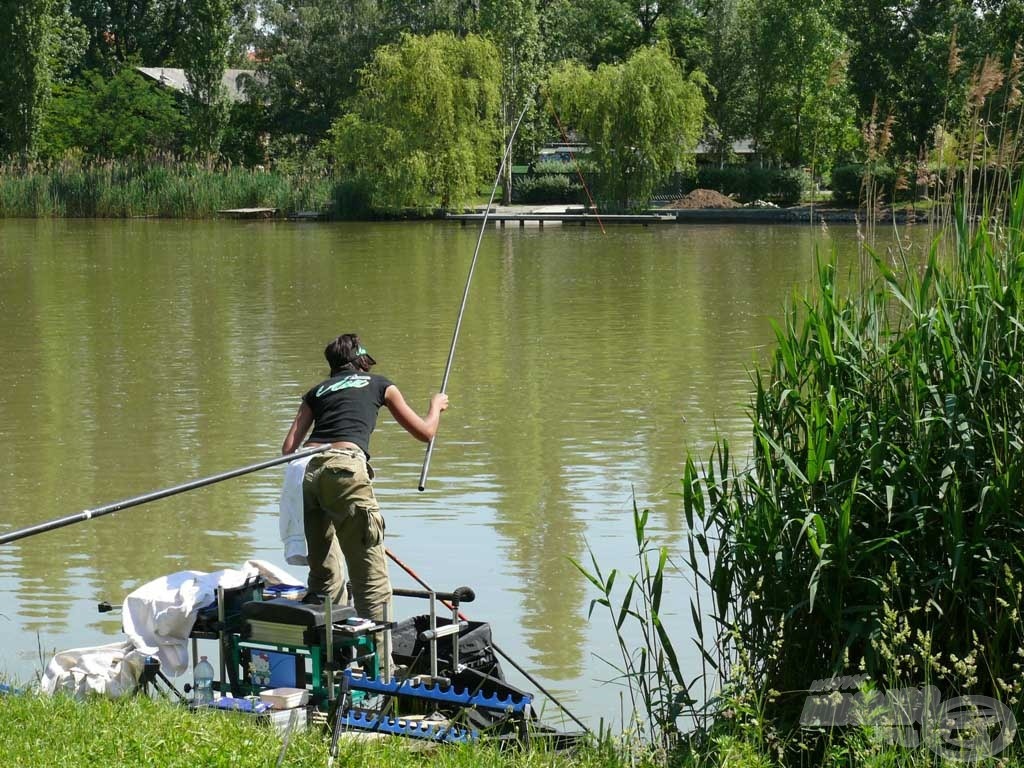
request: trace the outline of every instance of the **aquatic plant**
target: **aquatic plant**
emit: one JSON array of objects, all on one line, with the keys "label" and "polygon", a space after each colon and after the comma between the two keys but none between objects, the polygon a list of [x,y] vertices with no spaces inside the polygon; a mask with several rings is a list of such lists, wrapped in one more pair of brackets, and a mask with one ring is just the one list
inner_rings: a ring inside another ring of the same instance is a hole
[{"label": "aquatic plant", "polygon": [[[985,694],[1018,706],[1016,680],[1024,654],[1024,629],[1020,623],[1021,579],[1016,575],[1024,545],[1024,317],[1024,252],[1020,228],[1024,212],[1024,190],[1015,197],[1009,222],[997,231],[971,230],[961,208],[954,255],[943,260],[937,240],[921,267],[904,256],[891,261],[875,254],[855,289],[840,289],[834,262],[819,262],[814,294],[795,301],[776,330],[777,348],[765,373],[755,372],[751,412],[753,452],[749,466],[731,456],[727,442],[719,441],[706,465],[688,459],[683,482],[684,509],[695,541],[717,540],[709,568],[691,547],[690,566],[701,575],[714,600],[710,616],[720,636],[749,656],[750,672],[761,690],[782,692],[773,713],[781,724],[792,725],[813,680],[861,670],[882,685],[936,685],[946,693]],[[736,653],[718,659],[727,678]]]},{"label": "aquatic plant", "polygon": [[[616,673],[615,682],[624,687],[630,702],[629,723],[624,723],[627,748],[633,749],[642,744],[653,746],[659,755],[666,756],[677,746],[681,733],[680,724],[684,719],[693,724],[700,718],[691,689],[696,681],[685,679],[672,641],[662,621],[665,580],[670,568],[668,548],[654,545],[647,533],[648,510],[640,511],[634,502],[633,517],[633,536],[638,572],[624,577],[625,593],[619,598],[615,586],[621,572],[614,568],[606,574],[591,551],[589,567],[572,560],[577,568],[598,591],[599,596],[590,602],[590,616],[599,605],[605,609],[613,626],[620,657],[618,661],[606,660]],[[630,741],[629,736],[639,737],[637,741]]]}]

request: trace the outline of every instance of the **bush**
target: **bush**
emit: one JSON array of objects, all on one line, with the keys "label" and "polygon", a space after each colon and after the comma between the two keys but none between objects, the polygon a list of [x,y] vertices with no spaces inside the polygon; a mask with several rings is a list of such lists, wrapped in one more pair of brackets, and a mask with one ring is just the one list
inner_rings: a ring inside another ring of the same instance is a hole
[{"label": "bush", "polygon": [[[898,172],[887,164],[847,164],[834,168],[831,175],[831,184],[834,202],[856,206],[866,199],[867,184],[869,180],[874,189],[872,196],[877,200],[880,194],[882,201],[892,202],[897,199],[897,186]],[[867,175],[870,168],[870,176]]]},{"label": "bush", "polygon": [[39,155],[45,160],[58,160],[74,148],[86,157],[108,159],[148,157],[155,153],[173,153],[181,150],[185,121],[171,92],[160,88],[126,66],[108,79],[95,72],[87,72],[71,84],[57,84],[40,128]]},{"label": "bush", "polygon": [[536,176],[525,175],[516,177],[514,181],[512,195],[513,202],[520,203],[578,203],[583,202],[584,198],[582,187],[579,182],[574,180],[573,176],[566,174],[545,174]]},{"label": "bush", "polygon": [[807,190],[808,176],[798,169],[791,169],[783,171],[779,171],[776,179],[775,188],[768,199],[783,204],[789,205],[798,203],[803,197]]},{"label": "bush", "polygon": [[371,214],[372,186],[357,177],[340,181],[335,184],[332,191],[332,217],[342,219],[367,219]]},{"label": "bush", "polygon": [[541,161],[531,164],[529,173],[536,176],[551,174],[562,174],[576,177],[578,168],[585,174],[593,170],[587,167],[586,163],[581,161],[579,156],[576,163],[556,161]]},{"label": "bush", "polygon": [[863,164],[848,164],[834,167],[831,174],[831,187],[834,202],[850,205],[857,205],[860,199]]}]

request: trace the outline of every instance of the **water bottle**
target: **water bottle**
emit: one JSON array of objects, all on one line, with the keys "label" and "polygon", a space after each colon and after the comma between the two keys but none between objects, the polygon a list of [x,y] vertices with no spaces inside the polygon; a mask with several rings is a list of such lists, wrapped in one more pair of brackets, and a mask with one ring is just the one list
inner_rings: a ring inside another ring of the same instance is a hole
[{"label": "water bottle", "polygon": [[214,699],[213,690],[213,683],[214,671],[212,666],[208,661],[206,656],[201,656],[200,662],[196,666],[194,670],[194,694],[193,701],[196,706],[205,706],[212,703]]}]

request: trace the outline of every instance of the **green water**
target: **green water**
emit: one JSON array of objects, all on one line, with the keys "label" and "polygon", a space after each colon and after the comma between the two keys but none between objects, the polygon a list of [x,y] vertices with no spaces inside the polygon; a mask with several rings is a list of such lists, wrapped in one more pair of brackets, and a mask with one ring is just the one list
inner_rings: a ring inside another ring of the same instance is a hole
[{"label": "green water", "polygon": [[[479,597],[466,613],[492,622],[496,639],[571,707],[590,719],[618,717],[618,689],[599,682],[614,675],[594,654],[612,655],[612,636],[605,622],[586,620],[591,592],[568,558],[586,558],[588,545],[604,566],[630,569],[632,499],[652,510],[651,530],[658,540],[678,548],[684,525],[676,493],[687,447],[703,456],[717,432],[745,451],[748,370],[771,351],[770,324],[794,288],[803,289],[813,269],[813,248],[837,249],[848,264],[857,253],[853,229],[782,226],[665,225],[652,227],[491,229],[484,238],[448,388],[452,404],[442,421],[425,493],[416,490],[424,450],[383,412],[371,448],[390,548],[439,590],[469,584]],[[0,221],[0,488],[3,494],[2,532],[275,456],[303,392],[325,374],[322,346],[339,332],[357,331],[386,374],[420,410],[439,386],[478,231],[446,223],[355,224],[117,221]],[[0,672],[25,681],[55,649],[118,641],[119,617],[95,612],[97,599],[119,604],[125,593],[148,580],[173,571],[237,566],[253,556],[284,565],[277,532],[277,505],[282,471],[273,469],[0,547]],[[670,619],[682,654],[692,663],[688,580],[680,574],[670,583]],[[399,601],[399,616],[423,608]],[[393,568],[395,585],[415,585]]]}]

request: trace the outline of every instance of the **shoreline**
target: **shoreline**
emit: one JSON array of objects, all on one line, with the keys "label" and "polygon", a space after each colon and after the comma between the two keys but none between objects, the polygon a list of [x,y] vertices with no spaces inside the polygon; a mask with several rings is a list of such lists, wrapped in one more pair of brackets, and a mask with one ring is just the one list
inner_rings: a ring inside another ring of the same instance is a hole
[{"label": "shoreline", "polygon": [[[582,205],[513,205],[492,205],[488,214],[496,225],[502,217],[556,221],[569,225],[579,225],[599,219],[607,223],[638,224],[662,223],[717,224],[793,224],[797,225],[856,224],[867,221],[864,209],[806,205],[772,208],[649,208],[638,214],[585,213]],[[477,206],[458,211],[436,211],[425,214],[384,215],[355,218],[336,217],[325,211],[302,211],[290,212],[269,208],[218,210],[204,216],[167,216],[151,213],[122,216],[72,216],[57,214],[38,216],[0,215],[0,220],[41,219],[187,221],[232,221],[250,224],[257,222],[277,223],[286,222],[307,224],[348,222],[357,223],[377,223],[423,221],[459,222],[463,219],[480,219],[487,206]],[[902,225],[927,223],[928,212],[901,209],[884,209],[874,221]]]},{"label": "shoreline", "polygon": [[[656,209],[661,215],[674,214],[677,222],[694,223],[770,223],[815,224],[843,223],[854,224],[864,222],[866,218],[864,209],[838,208],[823,206],[800,205],[786,208],[751,208],[713,209],[709,208],[672,210]],[[877,218],[876,222],[894,222],[898,224],[926,223],[928,218],[926,212],[884,209]]]},{"label": "shoreline", "polygon": [[[662,223],[753,224],[855,224],[867,221],[863,208],[845,208],[804,204],[795,206],[782,207],[690,208],[681,209],[665,208],[648,208],[643,212],[654,224],[654,216]],[[578,224],[600,218],[609,222],[621,221],[628,222],[629,216],[605,215],[585,212],[583,205],[491,205],[489,216],[520,216],[528,219],[533,216],[543,216],[561,220],[564,224]],[[883,209],[875,222],[893,222],[897,224],[910,224],[927,223],[927,212],[902,209]],[[443,214],[441,219],[456,220],[464,217],[458,214]],[[486,206],[479,206],[471,210],[477,217],[484,212]]]}]

